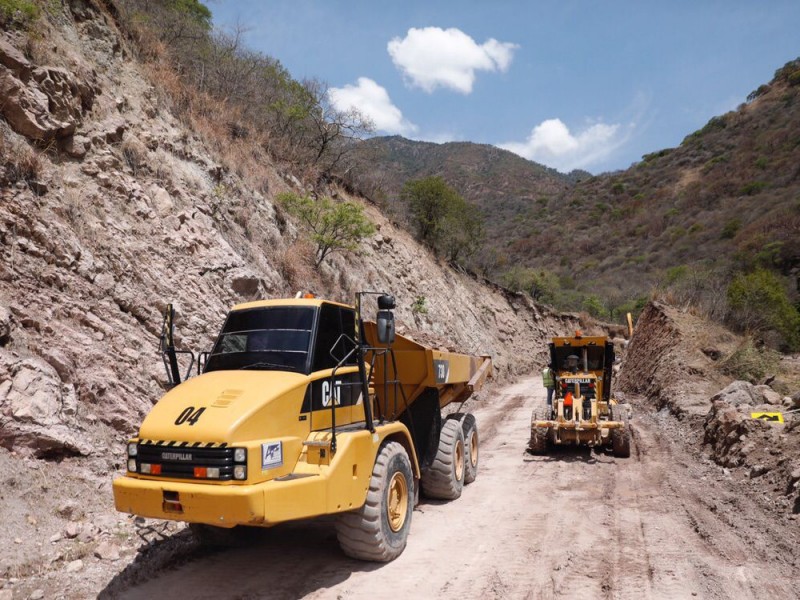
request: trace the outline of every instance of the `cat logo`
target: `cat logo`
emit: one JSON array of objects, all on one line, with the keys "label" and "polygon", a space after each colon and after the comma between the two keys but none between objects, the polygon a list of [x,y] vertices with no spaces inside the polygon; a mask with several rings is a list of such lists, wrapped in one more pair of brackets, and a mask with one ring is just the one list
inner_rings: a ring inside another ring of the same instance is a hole
[{"label": "cat logo", "polygon": [[751,412],[751,418],[756,419],[762,420],[770,422],[780,423],[784,423],[783,413],[778,412]]},{"label": "cat logo", "polygon": [[342,402],[342,392],[341,388],[342,384],[342,380],[335,380],[332,385],[330,381],[327,380],[322,382],[322,407],[329,407],[331,404],[331,399],[333,398],[335,405],[340,406]]}]

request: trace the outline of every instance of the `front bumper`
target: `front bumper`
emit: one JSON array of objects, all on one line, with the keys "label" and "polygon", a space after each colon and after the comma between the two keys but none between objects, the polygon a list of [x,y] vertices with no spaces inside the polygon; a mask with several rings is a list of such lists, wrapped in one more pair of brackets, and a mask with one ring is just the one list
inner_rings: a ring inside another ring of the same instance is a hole
[{"label": "front bumper", "polygon": [[118,511],[151,518],[202,523],[225,527],[240,525],[268,526],[281,522],[325,514],[325,485],[322,477],[314,476],[282,481],[274,480],[251,485],[205,484],[144,479],[125,476],[113,480],[114,505]]}]

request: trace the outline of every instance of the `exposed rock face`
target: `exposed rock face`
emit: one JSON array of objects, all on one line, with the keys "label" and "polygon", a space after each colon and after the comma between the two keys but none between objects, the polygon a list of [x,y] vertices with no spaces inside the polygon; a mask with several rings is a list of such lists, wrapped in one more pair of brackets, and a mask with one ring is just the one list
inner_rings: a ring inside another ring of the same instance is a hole
[{"label": "exposed rock face", "polygon": [[87,454],[88,450],[77,438],[75,429],[78,406],[75,387],[64,383],[53,368],[41,359],[33,358],[22,359],[14,354],[0,349],[0,444],[9,448],[23,446],[33,450],[39,455]]},{"label": "exposed rock face", "polygon": [[[800,455],[800,421],[789,418],[786,424],[751,418],[751,411],[773,412],[777,409],[769,403],[751,405],[745,401],[755,396],[754,401],[764,399],[757,388],[745,382],[734,382],[726,390],[721,399],[715,400],[704,422],[704,443],[708,447],[712,459],[722,466],[731,468],[740,467],[745,468],[749,479],[756,479],[768,474],[763,485],[775,491],[781,504],[794,513],[800,513],[800,471],[797,460]],[[737,406],[730,402],[738,400],[743,402]]]},{"label": "exposed rock face", "polygon": [[8,39],[0,38],[0,98],[4,98],[0,106],[0,111],[16,132],[33,140],[44,140],[67,137],[73,134],[81,123],[85,111],[91,109],[96,91],[91,82],[78,80],[74,75],[65,69],[51,66],[34,68],[19,50],[14,47]]},{"label": "exposed rock face", "polygon": [[780,395],[767,385],[761,385],[755,386],[748,382],[744,381],[734,381],[729,385],[711,398],[711,402],[723,401],[733,406],[739,407],[740,406],[777,405],[781,403],[782,399]]},{"label": "exposed rock face", "polygon": [[[659,408],[667,406],[676,414],[687,414],[704,417],[709,409],[711,396],[731,382],[731,378],[722,374],[715,364],[719,357],[716,352],[731,352],[735,341],[734,336],[719,326],[707,322],[686,312],[659,302],[650,302],[637,321],[634,335],[627,348],[618,384],[620,390],[644,395]],[[707,351],[710,339],[718,348],[711,357]]]},{"label": "exposed rock face", "polygon": [[[41,164],[30,180],[5,188],[0,206],[0,301],[10,316],[0,316],[3,445],[18,452],[43,456],[87,452],[87,448],[122,443],[164,392],[164,368],[156,351],[163,310],[172,301],[178,310],[176,335],[180,346],[198,351],[209,349],[227,310],[236,303],[262,297],[291,297],[301,288],[338,301],[352,302],[358,289],[387,290],[398,297],[398,325],[401,332],[424,332],[464,352],[493,355],[498,379],[533,370],[545,359],[547,337],[577,328],[577,318],[550,313],[522,296],[511,294],[444,265],[370,205],[363,206],[381,235],[365,241],[357,253],[331,256],[316,273],[308,264],[305,236],[273,206],[272,195],[299,183],[290,173],[281,172],[265,158],[258,191],[248,186],[236,170],[235,159],[225,162],[171,114],[169,102],[141,75],[141,67],[122,56],[120,36],[102,4],[74,2],[62,6],[68,17],[48,24],[50,38],[62,40],[52,63],[34,64],[19,51],[20,42],[5,35],[0,53],[0,77],[6,98],[0,135],[21,147],[42,139],[59,139],[52,153],[36,153]],[[427,315],[412,311],[413,301],[421,295],[426,299]],[[348,195],[332,188],[330,194]]]}]

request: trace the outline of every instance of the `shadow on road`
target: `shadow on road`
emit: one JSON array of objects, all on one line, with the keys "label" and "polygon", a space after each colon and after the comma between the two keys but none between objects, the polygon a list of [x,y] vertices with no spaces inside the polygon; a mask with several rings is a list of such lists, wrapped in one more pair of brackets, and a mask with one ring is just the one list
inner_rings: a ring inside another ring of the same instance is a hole
[{"label": "shadow on road", "polygon": [[236,598],[240,600],[260,598],[298,598],[315,591],[331,587],[348,579],[353,572],[378,570],[383,564],[363,562],[347,558],[339,548],[332,519],[282,524],[269,529],[257,529],[246,536],[241,546],[220,550],[201,547],[187,529],[151,542],[142,548],[135,560],[113,578],[98,597],[102,599],[119,598],[190,597],[194,599],[209,598]]},{"label": "shadow on road", "polygon": [[592,464],[601,459],[602,462],[608,462],[608,458],[612,457],[611,451],[603,448],[598,448],[594,449],[587,446],[581,446],[566,445],[562,446],[550,446],[545,454],[532,454],[526,449],[522,462],[551,462],[555,461],[571,463],[580,462]]}]

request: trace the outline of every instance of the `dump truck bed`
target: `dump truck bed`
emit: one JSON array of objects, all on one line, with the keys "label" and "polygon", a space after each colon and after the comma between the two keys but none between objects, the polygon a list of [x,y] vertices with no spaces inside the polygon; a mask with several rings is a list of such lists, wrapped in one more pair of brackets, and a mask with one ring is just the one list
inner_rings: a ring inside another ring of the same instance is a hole
[{"label": "dump truck bed", "polygon": [[392,345],[393,355],[380,351],[386,348],[377,342],[377,324],[364,321],[364,335],[370,345],[378,349],[370,352],[367,358],[373,368],[372,384],[383,415],[390,419],[398,418],[426,389],[437,389],[439,397],[439,406],[443,407],[453,402],[462,402],[481,389],[487,378],[492,377],[492,364],[490,356],[474,356],[430,348],[407,337],[398,335]]}]

